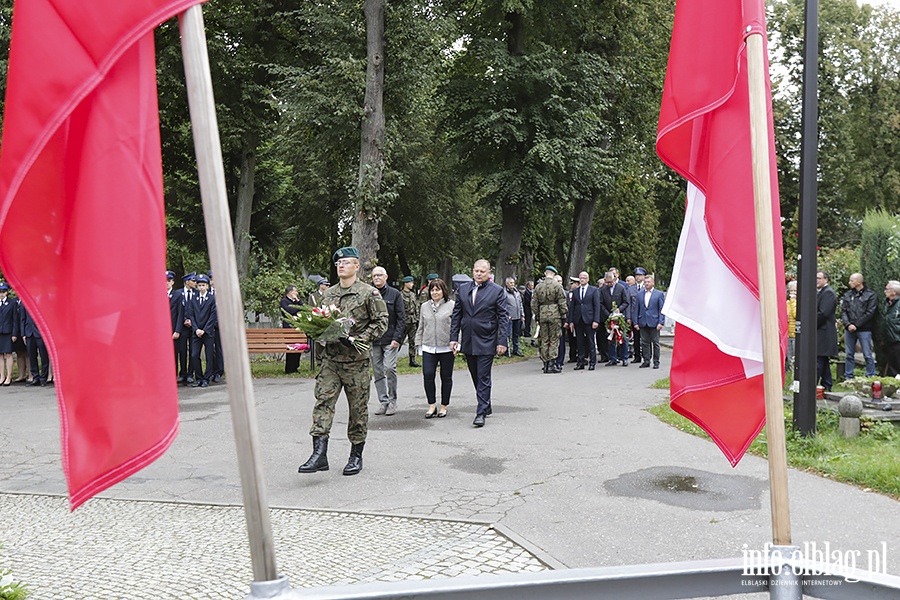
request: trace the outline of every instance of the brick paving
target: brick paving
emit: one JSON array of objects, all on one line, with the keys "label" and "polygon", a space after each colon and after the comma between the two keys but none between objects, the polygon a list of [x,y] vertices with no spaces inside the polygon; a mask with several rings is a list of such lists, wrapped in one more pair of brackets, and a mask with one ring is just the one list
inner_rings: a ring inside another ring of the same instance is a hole
[{"label": "brick paving", "polygon": [[[248,592],[252,576],[242,507],[142,501],[95,499],[69,514],[65,497],[0,493],[0,564],[12,569],[16,578],[26,581],[34,600],[145,600],[149,598],[236,598],[241,590]],[[294,588],[366,582],[411,580],[497,573],[540,571],[548,568],[540,559],[485,524],[383,515],[297,509],[271,509],[279,574],[286,575]]]}]

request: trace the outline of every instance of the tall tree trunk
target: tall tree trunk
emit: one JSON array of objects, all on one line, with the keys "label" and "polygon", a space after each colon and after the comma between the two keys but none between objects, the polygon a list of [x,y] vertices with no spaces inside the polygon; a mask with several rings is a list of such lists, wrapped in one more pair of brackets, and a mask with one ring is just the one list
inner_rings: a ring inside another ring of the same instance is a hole
[{"label": "tall tree trunk", "polygon": [[399,267],[401,272],[397,274],[398,278],[402,278],[401,275],[413,275],[412,271],[409,265],[404,246],[402,244],[397,251],[397,258]]},{"label": "tall tree trunk", "polygon": [[250,237],[250,228],[255,188],[255,174],[258,133],[254,131],[246,131],[243,136],[243,146],[241,154],[240,179],[238,186],[236,208],[234,219],[234,239],[237,267],[239,279],[243,280],[249,276],[251,242]]},{"label": "tall tree trunk", "polygon": [[593,192],[589,198],[580,198],[575,202],[572,234],[571,253],[567,271],[569,276],[577,276],[584,268],[598,196],[597,192]]},{"label": "tall tree trunk", "polygon": [[378,249],[378,227],[381,209],[379,197],[380,186],[383,178],[384,160],[385,117],[383,104],[384,86],[384,0],[364,0],[367,34],[367,77],[363,119],[361,129],[361,146],[356,205],[356,214],[352,229],[352,243],[358,249],[362,266],[360,276],[366,278],[374,267]]},{"label": "tall tree trunk", "polygon": [[515,276],[520,260],[519,254],[523,237],[525,222],[524,212],[521,206],[503,203],[502,210],[501,244],[495,272],[495,279],[500,285],[507,276]]}]

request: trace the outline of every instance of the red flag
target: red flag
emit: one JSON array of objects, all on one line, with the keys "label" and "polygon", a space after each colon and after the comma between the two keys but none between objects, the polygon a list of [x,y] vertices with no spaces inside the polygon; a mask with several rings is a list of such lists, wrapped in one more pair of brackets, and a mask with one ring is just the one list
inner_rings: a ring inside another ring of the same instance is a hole
[{"label": "red flag", "polygon": [[[751,156],[746,36],[757,32],[765,37],[764,0],[677,0],[669,60],[660,112],[657,151],[662,160],[689,181],[686,214],[664,312],[677,322],[670,387],[672,408],[701,426],[735,466],[765,423],[762,356],[762,327],[760,315]],[[784,273],[772,116],[768,110],[769,153],[775,239],[776,273]],[[784,354],[787,339],[786,308],[783,302],[779,309],[779,330]],[[785,299],[783,278],[779,278],[780,297]],[[767,81],[767,105],[771,107],[771,95]]]},{"label": "red flag", "polygon": [[168,448],[178,431],[178,412],[170,318],[164,291],[165,233],[153,28],[198,0],[26,0],[15,3],[0,165],[0,265],[42,331],[52,359],[61,420],[62,457],[72,508],[152,462]]}]

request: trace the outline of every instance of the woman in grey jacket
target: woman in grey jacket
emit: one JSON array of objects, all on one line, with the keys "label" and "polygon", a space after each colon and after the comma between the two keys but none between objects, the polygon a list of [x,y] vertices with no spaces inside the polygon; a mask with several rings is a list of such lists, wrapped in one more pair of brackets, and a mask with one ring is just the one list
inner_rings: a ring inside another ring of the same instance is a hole
[{"label": "woman in grey jacket", "polygon": [[[428,294],[430,299],[423,303],[421,307],[415,342],[421,351],[422,359],[424,386],[429,407],[424,416],[428,419],[435,417],[446,417],[452,386],[452,377],[455,357],[450,347],[450,323],[454,305],[447,286],[441,279],[435,279],[428,283]],[[441,386],[441,405],[438,411],[436,404],[436,372],[440,364]]]}]

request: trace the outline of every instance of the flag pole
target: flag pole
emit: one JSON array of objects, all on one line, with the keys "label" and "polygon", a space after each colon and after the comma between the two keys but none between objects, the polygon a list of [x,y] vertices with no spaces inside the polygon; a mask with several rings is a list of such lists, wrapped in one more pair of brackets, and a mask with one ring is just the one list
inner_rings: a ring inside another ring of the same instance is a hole
[{"label": "flag pole", "polygon": [[186,81],[210,259],[217,283],[216,302],[228,381],[227,389],[230,402],[250,548],[254,581],[272,581],[277,579],[274,545],[264,478],[244,325],[243,310],[225,183],[223,162],[215,109],[203,17],[200,5],[194,5],[179,16]]},{"label": "flag pole", "polygon": [[762,326],[764,379],[767,439],[773,543],[787,547],[791,542],[782,384],[782,366],[780,346],[778,307],[777,278],[775,271],[774,236],[769,154],[768,113],[766,87],[767,74],[765,68],[763,37],[760,33],[752,33],[747,38],[751,141],[760,301]]}]

